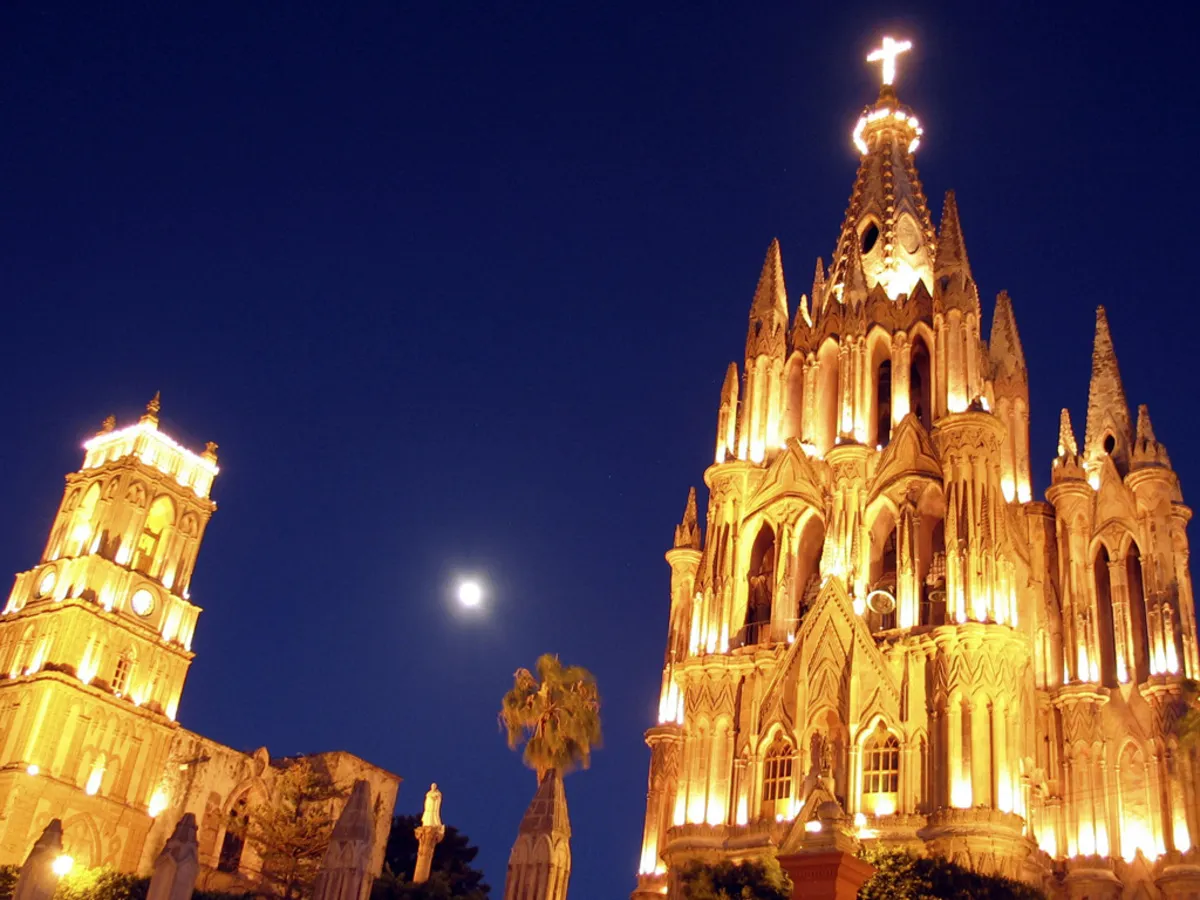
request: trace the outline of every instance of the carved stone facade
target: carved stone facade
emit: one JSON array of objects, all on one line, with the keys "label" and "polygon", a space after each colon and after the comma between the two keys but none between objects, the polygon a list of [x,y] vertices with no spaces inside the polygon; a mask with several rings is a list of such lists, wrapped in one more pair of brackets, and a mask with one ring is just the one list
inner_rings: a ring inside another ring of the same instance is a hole
[{"label": "carved stone facade", "polygon": [[1186,679],[1200,676],[1186,527],[1191,514],[1144,405],[1132,426],[1104,310],[1098,310],[1086,438],[1077,446],[1066,410],[1047,502],[1034,500],[1030,472],[1028,379],[1011,300],[999,294],[987,340],[954,195],[948,193],[936,233],[912,156],[921,133],[915,118],[886,84],[855,132],[863,156],[830,267],[818,260],[812,291],[789,309],[779,244],[772,242],[752,301],[744,367],[730,364],[721,392],[715,460],[703,477],[710,493],[703,534],[692,495],[670,551],[671,605],[658,723],[646,733],[652,760],[636,899],[674,893],[672,874],[687,860],[773,855],[806,820],[803,785],[824,772],[861,841],[939,854],[974,868],[1029,880],[1060,897],[1181,897],[1200,890],[1195,756],[1180,749],[1172,733]]},{"label": "carved stone facade", "polygon": [[[180,818],[190,811],[197,821],[201,887],[230,887],[254,883],[260,864],[242,834],[251,806],[276,799],[275,780],[288,760],[272,760],[265,748],[248,755],[181,728],[174,719],[192,657],[191,644],[200,608],[191,602],[190,584],[200,542],[215,505],[208,496],[217,471],[215,443],[195,455],[159,430],[157,396],[137,423],[117,431],[112,419],[86,444],[83,468],[70,475],[43,554],[36,567],[19,574],[0,618],[0,864],[20,863],[51,818],[62,819],[65,851],[82,867],[107,866],[146,874]],[[346,753],[334,752],[307,757],[319,772],[347,788],[359,778],[369,781],[377,830],[372,874],[379,873],[400,778]]]}]

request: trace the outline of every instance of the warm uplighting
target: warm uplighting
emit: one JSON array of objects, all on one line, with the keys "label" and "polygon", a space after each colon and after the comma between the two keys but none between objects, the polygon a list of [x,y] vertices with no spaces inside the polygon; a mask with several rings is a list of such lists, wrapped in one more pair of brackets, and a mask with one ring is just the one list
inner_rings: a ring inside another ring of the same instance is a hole
[{"label": "warm uplighting", "polygon": [[39,766],[35,764],[31,764],[27,766],[26,773],[31,776],[36,776],[39,774],[40,770]]},{"label": "warm uplighting", "polygon": [[207,497],[213,481],[219,470],[215,461],[207,455],[198,455],[185,448],[160,431],[154,422],[144,419],[124,429],[101,433],[83,444],[87,452],[83,469],[95,468],[107,462],[125,457],[133,456],[163,473],[171,476],[181,485],[189,488],[199,497]]},{"label": "warm uplighting", "polygon": [[161,788],[157,788],[151,798],[148,807],[148,814],[153,818],[158,816],[168,805],[168,798],[166,792]]},{"label": "warm uplighting", "polygon": [[104,772],[103,768],[95,768],[90,774],[85,786],[85,792],[89,795],[96,795],[100,788]]},{"label": "warm uplighting", "polygon": [[60,855],[54,859],[51,866],[53,873],[60,878],[69,874],[74,866],[74,861],[72,857],[65,855]]},{"label": "warm uplighting", "polygon": [[821,832],[823,827],[821,821],[814,819],[805,823],[805,831],[809,833],[817,833]]}]

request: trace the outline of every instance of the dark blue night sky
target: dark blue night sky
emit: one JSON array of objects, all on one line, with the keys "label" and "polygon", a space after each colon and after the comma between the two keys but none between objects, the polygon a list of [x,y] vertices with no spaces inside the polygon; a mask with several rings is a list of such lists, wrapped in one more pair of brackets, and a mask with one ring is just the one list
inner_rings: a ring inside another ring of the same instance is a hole
[{"label": "dark blue night sky", "polygon": [[[863,57],[883,32],[913,39],[897,88],[927,129],[917,160],[935,213],[953,186],[989,322],[995,293],[1010,290],[1031,373],[1034,472],[1039,496],[1047,484],[1060,406],[1070,406],[1081,438],[1095,305],[1106,304],[1130,403],[1147,402],[1188,493],[1200,490],[1194,369],[1197,115],[1196,24],[1159,5],[1125,5],[1111,18],[1100,4],[954,4],[943,9],[879,3],[427,3],[4,4],[0,17],[0,285],[3,307],[0,572],[30,568],[42,549],[65,474],[81,463],[81,444],[110,412],[129,422],[161,388],[164,428],[190,445],[221,444],[217,504],[192,588],[202,613],[180,722],[234,747],[285,754],[343,747],[404,776],[398,809],[416,813],[430,780],[445,791],[443,815],[482,847],[481,863],[498,894],[511,841],[536,780],[505,747],[495,716],[513,670],[549,650],[595,671],[604,697],[606,747],[567,784],[574,831],[571,900],[622,898],[635,884],[648,755],[640,734],[654,719],[667,616],[668,569],[662,558],[691,486],[712,457],[720,383],[729,359],[741,360],[746,316],[766,245],[778,235],[793,301],[809,289],[815,256],[831,254],[855,171],[850,129],[878,83]],[[446,592],[458,571],[484,572],[494,593],[489,616],[467,621],[453,615]]]}]

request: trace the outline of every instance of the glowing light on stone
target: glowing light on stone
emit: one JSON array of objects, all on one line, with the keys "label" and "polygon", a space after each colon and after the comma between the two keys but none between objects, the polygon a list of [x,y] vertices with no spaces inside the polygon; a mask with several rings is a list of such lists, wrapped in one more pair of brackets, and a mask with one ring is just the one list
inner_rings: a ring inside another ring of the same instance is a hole
[{"label": "glowing light on stone", "polygon": [[158,788],[151,797],[148,807],[148,813],[152,818],[158,816],[161,812],[167,808],[168,800],[166,793],[162,788]]},{"label": "glowing light on stone", "polygon": [[61,878],[70,873],[74,865],[74,861],[72,857],[65,855],[60,855],[54,859],[51,868],[55,875]]},{"label": "glowing light on stone", "polygon": [[104,772],[103,768],[96,768],[90,774],[85,786],[85,792],[89,795],[93,795],[97,794],[100,788]]},{"label": "glowing light on stone", "polygon": [[27,774],[31,776],[36,776],[39,774],[40,770],[39,766],[35,764],[30,764],[26,770]]},{"label": "glowing light on stone", "polygon": [[823,827],[821,821],[813,819],[805,823],[805,831],[809,833],[818,833],[822,831]]}]

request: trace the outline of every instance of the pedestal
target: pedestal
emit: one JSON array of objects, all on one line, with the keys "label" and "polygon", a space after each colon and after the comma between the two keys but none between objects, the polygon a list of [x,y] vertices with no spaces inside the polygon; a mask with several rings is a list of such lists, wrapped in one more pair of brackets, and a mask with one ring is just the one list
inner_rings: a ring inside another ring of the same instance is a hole
[{"label": "pedestal", "polygon": [[419,884],[427,881],[430,873],[434,850],[437,844],[442,840],[445,831],[444,826],[418,826],[414,832],[418,842],[418,854],[412,882]]},{"label": "pedestal", "polygon": [[875,867],[847,852],[838,849],[825,852],[797,853],[779,857],[778,862],[791,879],[793,885],[792,900],[854,900],[860,888],[875,873]]}]

